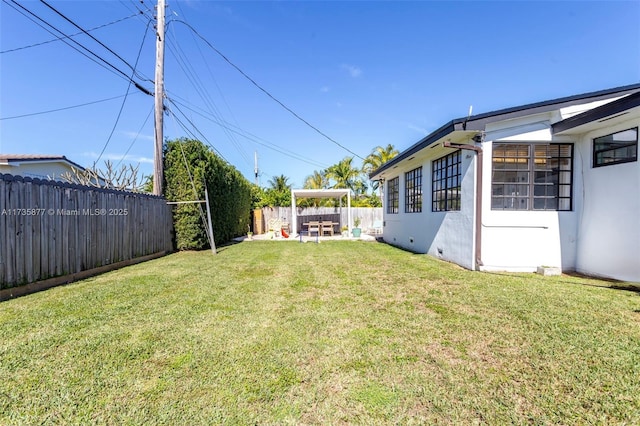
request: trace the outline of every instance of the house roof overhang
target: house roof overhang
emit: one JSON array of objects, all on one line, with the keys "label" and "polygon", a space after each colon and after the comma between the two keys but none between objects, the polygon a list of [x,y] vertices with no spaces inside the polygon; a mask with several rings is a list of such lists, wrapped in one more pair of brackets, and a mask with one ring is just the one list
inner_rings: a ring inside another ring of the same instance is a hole
[{"label": "house roof overhang", "polygon": [[634,116],[640,116],[640,92],[635,93],[593,109],[558,122],[552,125],[552,131],[554,135],[564,135],[585,133],[604,126],[614,125],[627,120]]},{"label": "house roof overhang", "polygon": [[85,168],[62,155],[50,155],[28,154],[0,154],[0,165],[18,166],[22,164],[62,163],[80,170],[85,170]]},{"label": "house roof overhang", "polygon": [[462,130],[462,124],[455,121],[449,123],[418,142],[408,149],[370,174],[369,176],[370,180],[382,180],[392,170],[396,168],[398,164],[404,161],[410,161],[422,151],[426,148],[434,148],[447,141],[454,143],[462,143],[467,142],[480,132],[476,130]]},{"label": "house roof overhang", "polygon": [[368,176],[372,180],[379,180],[384,178],[384,172],[395,166],[399,163],[410,158],[423,149],[436,145],[446,140],[457,132],[469,132],[477,134],[485,130],[487,124],[537,114],[543,113],[570,106],[609,99],[616,96],[622,96],[640,92],[640,84],[634,84],[615,88],[566,97],[514,107],[452,120],[425,137],[373,172]]}]

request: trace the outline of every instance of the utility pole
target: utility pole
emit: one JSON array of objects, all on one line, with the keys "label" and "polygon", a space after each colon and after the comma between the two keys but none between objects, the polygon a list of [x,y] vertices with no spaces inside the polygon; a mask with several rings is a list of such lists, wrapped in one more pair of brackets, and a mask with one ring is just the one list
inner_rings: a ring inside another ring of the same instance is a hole
[{"label": "utility pole", "polygon": [[164,107],[163,103],[164,97],[164,50],[165,28],[165,0],[158,0],[157,9],[157,21],[156,28],[157,32],[156,49],[155,88],[155,138],[154,161],[153,189],[154,195],[161,196],[163,192],[163,119]]},{"label": "utility pole", "polygon": [[258,162],[257,151],[254,151],[254,171],[255,181],[255,185],[259,185],[259,181],[258,180],[259,175]]}]

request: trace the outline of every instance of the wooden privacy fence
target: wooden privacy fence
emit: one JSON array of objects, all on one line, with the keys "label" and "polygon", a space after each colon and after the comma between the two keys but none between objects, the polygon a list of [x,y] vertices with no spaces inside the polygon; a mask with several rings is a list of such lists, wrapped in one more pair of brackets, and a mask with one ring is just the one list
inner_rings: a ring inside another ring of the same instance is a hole
[{"label": "wooden privacy fence", "polygon": [[[300,232],[302,223],[311,220],[329,220],[338,221],[341,227],[347,225],[347,206],[341,207],[309,207],[305,208],[297,207],[296,212],[298,218],[297,223],[297,230],[290,230],[293,232]],[[359,217],[361,221],[360,227],[365,231],[373,227],[375,221],[382,223],[383,217],[382,208],[358,207],[352,207],[351,211],[352,225],[355,217]],[[279,219],[283,222],[291,223],[292,213],[291,207],[265,207],[262,209],[261,220],[262,228],[264,232],[268,231],[268,224],[271,219]],[[254,223],[254,233],[259,228]],[[254,218],[258,216],[254,214]]]},{"label": "wooden privacy fence", "polygon": [[64,276],[151,255],[169,252],[173,250],[171,209],[163,198],[142,194],[96,188],[58,182],[0,174],[0,290],[19,286],[55,277]]}]

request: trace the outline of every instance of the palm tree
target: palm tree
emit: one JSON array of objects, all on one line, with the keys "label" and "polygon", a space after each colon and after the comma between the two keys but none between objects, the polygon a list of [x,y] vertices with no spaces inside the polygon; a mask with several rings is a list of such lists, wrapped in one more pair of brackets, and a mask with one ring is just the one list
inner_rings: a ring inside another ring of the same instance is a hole
[{"label": "palm tree", "polygon": [[[396,157],[400,153],[392,144],[388,144],[386,147],[378,146],[373,149],[372,153],[367,156],[364,161],[362,171],[368,175],[379,168],[384,164]],[[383,189],[379,181],[375,181],[372,185],[374,191],[379,188],[381,200],[383,197]]]},{"label": "palm tree", "polygon": [[329,167],[326,172],[327,177],[335,182],[332,186],[332,188],[341,189],[350,189],[356,192],[356,180],[362,172],[352,165],[353,157],[346,157],[338,163]]},{"label": "palm tree", "polygon": [[273,190],[277,192],[286,192],[291,190],[291,186],[288,182],[289,178],[283,175],[278,176],[273,176],[268,182]]},{"label": "palm tree", "polygon": [[281,206],[286,207],[291,205],[291,184],[287,183],[289,178],[283,175],[275,176],[267,182],[271,187],[266,192],[265,202],[270,206]]},{"label": "palm tree", "polygon": [[303,186],[304,189],[325,189],[329,186],[329,182],[327,177],[325,171],[314,171],[312,175],[308,175]]},{"label": "palm tree", "polygon": [[391,144],[389,144],[385,147],[379,146],[373,149],[372,153],[368,155],[365,159],[363,163],[363,172],[368,174],[376,170],[380,167],[387,162],[391,160],[399,154],[398,150]]},{"label": "palm tree", "polygon": [[[329,181],[326,175],[326,171],[314,171],[312,175],[308,175],[303,186],[304,189],[326,189],[329,185]],[[299,203],[300,206],[311,206],[316,207],[321,206],[322,200],[317,198],[315,199],[308,199]],[[326,199],[325,202],[326,205]]]}]

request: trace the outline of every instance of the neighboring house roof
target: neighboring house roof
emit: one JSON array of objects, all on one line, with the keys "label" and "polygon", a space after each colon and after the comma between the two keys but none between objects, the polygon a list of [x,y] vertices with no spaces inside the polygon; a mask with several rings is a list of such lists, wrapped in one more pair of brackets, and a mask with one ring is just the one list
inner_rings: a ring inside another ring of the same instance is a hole
[{"label": "neighboring house roof", "polygon": [[14,165],[18,166],[22,163],[48,163],[53,162],[60,163],[58,162],[66,163],[70,166],[83,171],[85,168],[61,155],[50,155],[28,154],[0,154],[0,165]]},{"label": "neighboring house roof", "polygon": [[634,109],[636,113],[640,112],[640,91],[617,100],[566,119],[553,124],[552,127],[553,134],[584,132],[589,131],[591,126],[596,126],[598,123],[606,121],[611,125],[613,120],[620,118],[620,121],[627,119],[627,114],[630,114]]},{"label": "neighboring house roof", "polygon": [[561,98],[493,111],[468,117],[459,118],[452,120],[425,137],[368,175],[373,180],[376,176],[425,148],[437,142],[443,138],[455,132],[462,132],[466,135],[470,132],[482,131],[488,123],[512,119],[529,115],[542,113],[569,106],[598,101],[605,100],[614,96],[622,96],[635,93],[640,91],[640,84],[634,84],[625,86]]}]

